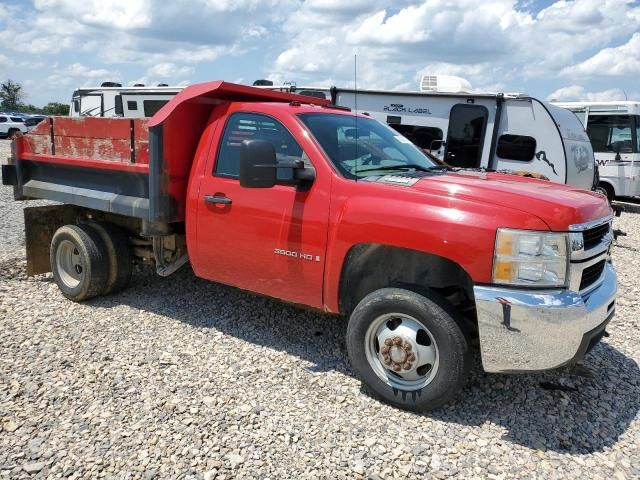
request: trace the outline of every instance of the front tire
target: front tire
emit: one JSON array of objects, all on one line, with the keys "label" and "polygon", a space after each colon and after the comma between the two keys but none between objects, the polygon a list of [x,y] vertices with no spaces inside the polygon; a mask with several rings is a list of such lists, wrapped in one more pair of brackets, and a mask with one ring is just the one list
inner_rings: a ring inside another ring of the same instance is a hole
[{"label": "front tire", "polygon": [[347,347],[353,368],[364,383],[379,397],[386,402],[408,410],[421,411],[434,409],[451,400],[463,387],[470,369],[470,358],[468,342],[459,325],[454,318],[455,313],[443,307],[444,303],[435,297],[431,298],[404,289],[386,288],[370,293],[357,305],[350,318],[347,330]]},{"label": "front tire", "polygon": [[53,236],[50,251],[50,261],[54,279],[64,296],[73,301],[80,302],[96,296],[103,292],[107,283],[109,268],[105,246],[99,234],[87,225],[66,225],[58,229]]}]

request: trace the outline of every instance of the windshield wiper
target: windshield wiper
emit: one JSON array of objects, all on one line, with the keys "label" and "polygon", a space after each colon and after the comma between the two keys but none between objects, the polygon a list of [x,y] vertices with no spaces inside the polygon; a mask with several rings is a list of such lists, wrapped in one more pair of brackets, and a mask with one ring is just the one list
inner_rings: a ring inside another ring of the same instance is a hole
[{"label": "windshield wiper", "polygon": [[426,172],[434,171],[438,171],[446,169],[446,166],[437,165],[426,167],[420,165],[414,164],[404,164],[400,165],[390,165],[378,166],[367,168],[354,168],[353,171],[354,174],[362,172],[376,171],[395,170],[408,170],[412,169],[421,171]]}]

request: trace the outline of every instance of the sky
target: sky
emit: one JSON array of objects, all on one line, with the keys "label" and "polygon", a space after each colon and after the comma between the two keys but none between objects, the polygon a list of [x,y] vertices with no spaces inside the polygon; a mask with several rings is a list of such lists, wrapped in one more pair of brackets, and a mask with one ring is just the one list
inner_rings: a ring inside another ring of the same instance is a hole
[{"label": "sky", "polygon": [[260,78],[311,86],[354,86],[354,58],[357,54],[358,88],[417,90],[422,74],[440,74],[464,76],[476,91],[526,92],[540,99],[573,100],[599,100],[640,99],[640,0],[513,1],[501,0],[223,0],[0,0],[0,81],[11,79],[24,85],[26,101],[39,107],[51,101],[69,102],[74,87],[99,85],[102,81],[116,81],[126,85],[136,83],[182,85],[219,79],[249,84]]}]

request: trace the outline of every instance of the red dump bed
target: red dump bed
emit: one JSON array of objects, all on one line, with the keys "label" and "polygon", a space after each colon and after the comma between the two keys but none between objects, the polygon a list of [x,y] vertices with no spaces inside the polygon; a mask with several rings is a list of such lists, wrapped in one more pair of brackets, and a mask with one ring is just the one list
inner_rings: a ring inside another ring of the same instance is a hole
[{"label": "red dump bed", "polygon": [[149,142],[148,119],[103,118],[87,117],[74,118],[64,117],[51,117],[40,123],[27,135],[23,138],[20,159],[38,162],[51,163],[148,173],[149,155]]},{"label": "red dump bed", "polygon": [[53,117],[41,122],[33,131],[17,140],[13,162],[17,198],[42,198],[144,219],[153,222],[178,222],[184,220],[187,188],[193,159],[201,137],[215,107],[221,104],[238,101],[247,102],[301,102],[322,105],[330,102],[326,100],[217,81],[190,86],[186,88],[149,119],[105,118],[83,117],[79,118]]}]

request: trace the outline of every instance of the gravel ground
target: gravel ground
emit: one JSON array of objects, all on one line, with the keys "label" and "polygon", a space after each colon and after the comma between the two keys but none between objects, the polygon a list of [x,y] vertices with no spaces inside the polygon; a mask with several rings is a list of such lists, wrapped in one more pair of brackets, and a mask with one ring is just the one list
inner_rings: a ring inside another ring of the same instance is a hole
[{"label": "gravel ground", "polygon": [[[50,275],[25,277],[21,204],[13,202],[10,188],[0,186],[0,478],[362,478],[588,478],[631,479],[640,477],[640,372],[637,365],[640,355],[637,240],[640,236],[640,215],[624,215],[615,225],[628,233],[613,249],[620,280],[617,316],[609,329],[611,336],[594,349],[585,363],[593,372],[593,379],[570,376],[565,372],[516,376],[485,374],[477,366],[458,401],[426,415],[411,414],[382,404],[362,391],[347,362],[344,341],[346,322],[197,279],[188,268],[164,280],[149,271],[137,271],[130,288],[119,294],[77,305],[62,298]],[[549,390],[540,386],[545,381],[567,388]],[[8,142],[1,141],[0,160],[8,154]]]}]

